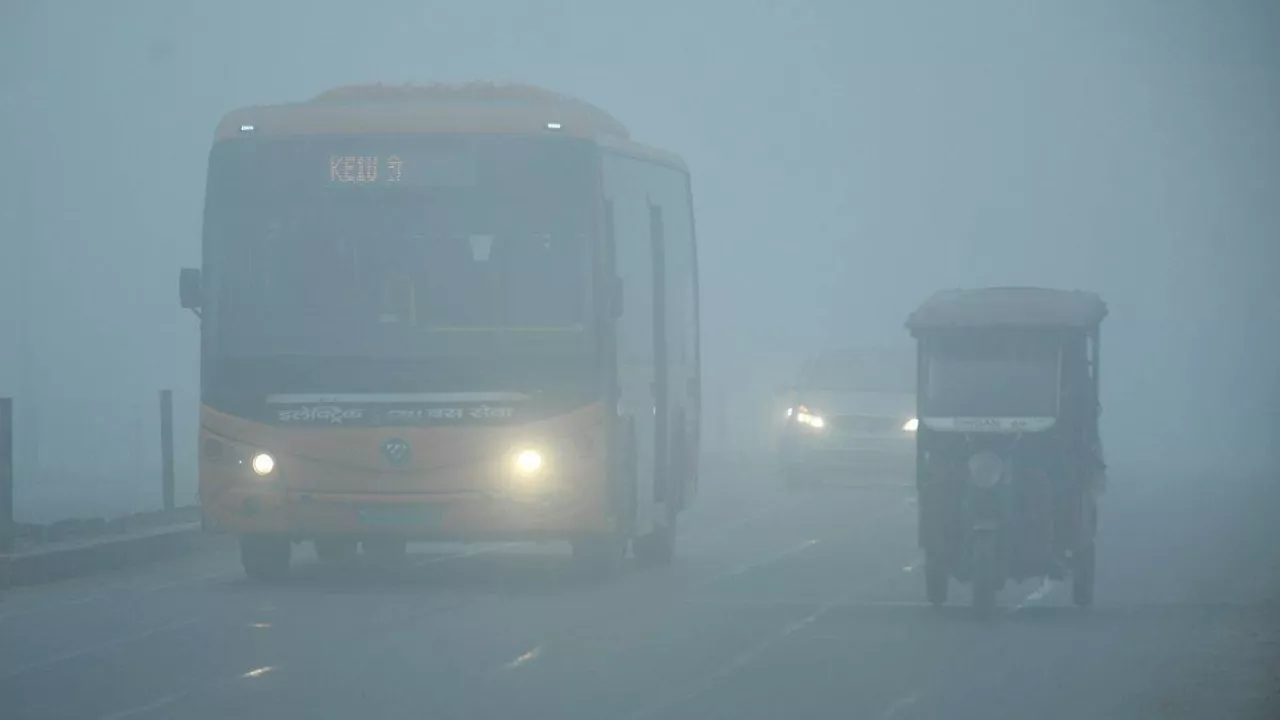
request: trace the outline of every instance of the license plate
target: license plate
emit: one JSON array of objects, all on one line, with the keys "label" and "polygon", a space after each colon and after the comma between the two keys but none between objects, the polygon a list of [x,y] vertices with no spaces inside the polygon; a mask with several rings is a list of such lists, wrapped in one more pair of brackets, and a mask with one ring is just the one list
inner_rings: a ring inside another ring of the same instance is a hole
[{"label": "license plate", "polygon": [[405,526],[420,525],[434,520],[437,515],[436,507],[430,505],[370,507],[359,509],[359,515],[361,522],[371,525],[386,526]]}]

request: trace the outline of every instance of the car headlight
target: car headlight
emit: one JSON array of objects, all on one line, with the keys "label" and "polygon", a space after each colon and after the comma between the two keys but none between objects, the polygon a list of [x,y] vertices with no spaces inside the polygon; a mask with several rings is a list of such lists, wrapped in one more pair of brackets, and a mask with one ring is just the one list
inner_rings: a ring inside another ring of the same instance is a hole
[{"label": "car headlight", "polygon": [[254,473],[260,477],[264,477],[268,476],[274,472],[276,465],[274,458],[269,453],[257,453],[252,457],[250,465]]},{"label": "car headlight", "polygon": [[826,423],[823,417],[806,409],[802,408],[796,412],[795,417],[797,423],[815,429],[821,429],[825,428]]},{"label": "car headlight", "polygon": [[917,432],[919,424],[918,418],[910,418],[902,427],[903,431],[912,433]]},{"label": "car headlight", "polygon": [[999,483],[1004,473],[1004,464],[999,456],[991,452],[980,452],[970,457],[968,464],[971,483],[976,487],[982,489],[990,489]]}]

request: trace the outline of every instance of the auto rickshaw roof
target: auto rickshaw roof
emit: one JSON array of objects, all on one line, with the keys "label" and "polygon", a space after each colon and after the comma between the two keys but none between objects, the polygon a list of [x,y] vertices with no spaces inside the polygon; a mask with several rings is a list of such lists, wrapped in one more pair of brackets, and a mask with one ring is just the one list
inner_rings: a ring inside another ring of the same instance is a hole
[{"label": "auto rickshaw roof", "polygon": [[1055,327],[1087,329],[1098,326],[1107,314],[1107,306],[1096,293],[1076,290],[1070,291],[1033,287],[998,287],[978,289],[951,289],[937,292],[910,315],[905,326],[914,334],[923,331],[969,328],[1051,328]]}]

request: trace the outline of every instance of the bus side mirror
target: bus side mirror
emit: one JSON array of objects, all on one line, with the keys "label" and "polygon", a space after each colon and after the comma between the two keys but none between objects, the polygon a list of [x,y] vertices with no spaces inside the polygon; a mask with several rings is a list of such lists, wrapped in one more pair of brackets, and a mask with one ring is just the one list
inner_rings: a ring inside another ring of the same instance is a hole
[{"label": "bus side mirror", "polygon": [[181,308],[191,310],[199,310],[202,304],[202,294],[201,271],[196,268],[184,268],[180,270],[179,287],[179,292]]},{"label": "bus side mirror", "polygon": [[622,316],[624,309],[624,290],[623,279],[615,277],[611,286],[610,305],[610,311],[613,319],[617,319]]}]

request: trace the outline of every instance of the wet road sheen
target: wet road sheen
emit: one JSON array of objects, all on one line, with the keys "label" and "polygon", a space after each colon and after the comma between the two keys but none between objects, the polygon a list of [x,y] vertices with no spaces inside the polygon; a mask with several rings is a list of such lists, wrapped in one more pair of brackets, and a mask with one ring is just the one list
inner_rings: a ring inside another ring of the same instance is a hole
[{"label": "wet road sheen", "polygon": [[1280,715],[1280,537],[1272,518],[1280,496],[1275,477],[1216,478],[1211,491],[1197,480],[1116,476],[1104,501],[1097,606],[1085,612],[1069,607],[1069,587],[1031,585],[1005,588],[1000,617],[984,624],[966,612],[967,592],[952,587],[953,607],[934,609],[924,605],[911,488],[872,482],[790,491],[747,464],[708,470],[697,506],[683,518],[678,558],[671,568],[634,568],[606,584],[575,580],[560,546],[415,547],[411,567],[398,572],[323,569],[303,549],[288,582],[263,587],[242,578],[232,543],[220,540],[196,558],[0,595],[0,719],[232,718],[540,718],[602,720],[653,718],[869,718],[1019,718],[1274,718]]}]

